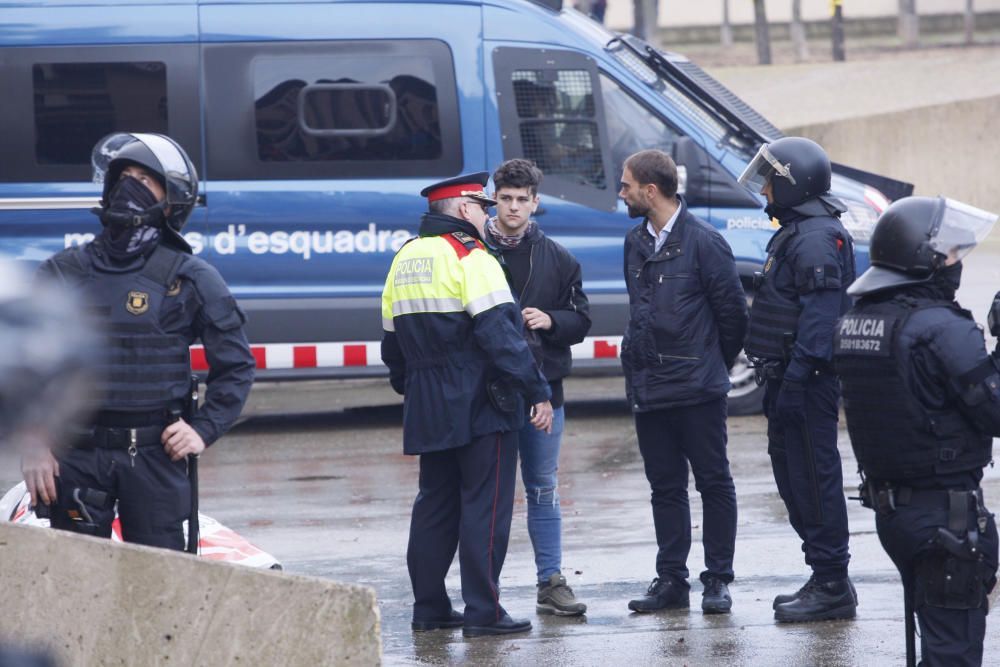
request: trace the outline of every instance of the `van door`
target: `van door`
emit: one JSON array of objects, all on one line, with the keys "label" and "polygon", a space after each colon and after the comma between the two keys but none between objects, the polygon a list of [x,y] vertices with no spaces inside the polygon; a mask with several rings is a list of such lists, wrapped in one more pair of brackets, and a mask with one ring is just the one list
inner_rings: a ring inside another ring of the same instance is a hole
[{"label": "van door", "polygon": [[502,154],[491,162],[520,157],[534,161],[545,173],[540,189],[542,200],[536,215],[544,231],[572,251],[583,267],[585,286],[591,302],[592,336],[622,336],[627,320],[627,299],[622,269],[622,246],[625,233],[635,222],[618,213],[618,182],[608,149],[607,120],[597,67],[591,56],[568,50],[498,46],[490,49],[497,105]]},{"label": "van door", "polygon": [[[461,172],[470,155],[462,139],[463,127],[482,124],[482,107],[468,100],[482,89],[477,78],[460,102],[453,50],[461,48],[473,67],[478,41],[479,7],[448,6],[452,19],[435,24],[432,37],[419,27],[428,25],[426,13],[442,7],[382,3],[352,3],[203,6],[202,31],[210,209],[204,254],[221,272],[249,314],[248,333],[254,343],[322,343],[330,341],[377,341],[381,339],[380,296],[393,254],[416,230],[427,203],[417,195],[425,185]],[[368,352],[367,365],[378,364],[377,346]],[[483,163],[481,148],[474,156]]]},{"label": "van door", "polygon": [[[167,133],[184,146],[198,169],[202,169],[198,108],[196,8],[177,6],[166,12],[152,6],[142,20],[164,19],[174,43],[140,43],[150,39],[148,27],[130,23],[128,17],[119,18],[120,24],[109,26],[107,8],[75,6],[57,14],[51,10],[21,10],[16,20],[7,20],[7,10],[0,9],[0,86],[4,96],[0,111],[0,253],[37,263],[66,247],[91,240],[101,226],[88,209],[97,205],[102,187],[92,182],[91,150],[101,137],[118,130]],[[198,232],[205,210],[196,209],[185,231]],[[66,30],[65,26],[107,26],[102,28]],[[80,46],[69,41],[83,36],[91,43]]]}]

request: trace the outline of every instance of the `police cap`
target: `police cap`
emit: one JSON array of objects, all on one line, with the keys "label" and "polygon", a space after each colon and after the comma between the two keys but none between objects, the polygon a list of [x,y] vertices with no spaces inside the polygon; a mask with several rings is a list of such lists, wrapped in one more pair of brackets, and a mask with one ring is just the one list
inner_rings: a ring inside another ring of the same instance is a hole
[{"label": "police cap", "polygon": [[484,171],[475,173],[462,175],[436,183],[425,188],[420,192],[420,196],[427,198],[429,202],[452,198],[469,197],[487,206],[495,206],[497,202],[486,194],[485,187],[489,179],[489,173]]}]

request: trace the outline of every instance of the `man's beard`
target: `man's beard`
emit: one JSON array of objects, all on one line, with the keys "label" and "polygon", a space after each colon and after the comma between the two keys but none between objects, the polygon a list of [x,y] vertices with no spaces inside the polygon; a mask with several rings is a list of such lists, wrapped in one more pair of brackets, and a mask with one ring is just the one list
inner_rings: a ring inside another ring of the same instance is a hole
[{"label": "man's beard", "polygon": [[647,217],[649,211],[649,207],[644,207],[640,204],[631,204],[627,203],[627,213],[631,219]]}]

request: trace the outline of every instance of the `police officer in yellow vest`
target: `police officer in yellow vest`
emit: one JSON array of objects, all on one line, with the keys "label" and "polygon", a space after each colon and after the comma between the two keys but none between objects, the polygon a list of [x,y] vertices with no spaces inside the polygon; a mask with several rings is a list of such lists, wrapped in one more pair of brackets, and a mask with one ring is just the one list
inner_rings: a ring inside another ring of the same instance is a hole
[{"label": "police officer in yellow vest", "polygon": [[[383,329],[382,358],[389,368],[392,387],[404,396],[404,454],[420,455],[419,490],[412,512],[407,562],[415,599],[412,626],[415,632],[462,626],[466,637],[517,633],[532,629],[529,621],[512,619],[500,605],[498,581],[507,549],[515,488],[517,432],[524,422],[524,410],[531,406],[531,423],[543,431],[551,428],[550,390],[525,342],[521,315],[501,267],[481,242],[489,208],[497,203],[485,194],[488,172],[453,177],[422,190],[431,210],[422,217],[418,238],[412,239],[397,252],[387,277],[382,298]],[[454,611],[443,582],[458,548],[465,613]]]}]

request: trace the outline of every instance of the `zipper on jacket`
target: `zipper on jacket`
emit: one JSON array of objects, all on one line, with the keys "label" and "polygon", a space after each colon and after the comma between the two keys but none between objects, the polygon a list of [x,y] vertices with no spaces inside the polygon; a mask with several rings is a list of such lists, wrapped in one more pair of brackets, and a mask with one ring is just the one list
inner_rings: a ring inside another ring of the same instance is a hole
[{"label": "zipper on jacket", "polygon": [[697,356],[667,355],[667,354],[658,353],[658,357],[661,363],[662,363],[664,359],[694,360],[699,360],[701,357]]}]

